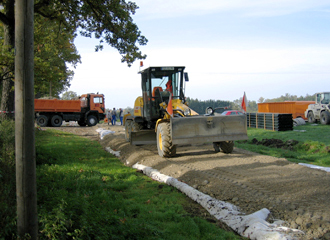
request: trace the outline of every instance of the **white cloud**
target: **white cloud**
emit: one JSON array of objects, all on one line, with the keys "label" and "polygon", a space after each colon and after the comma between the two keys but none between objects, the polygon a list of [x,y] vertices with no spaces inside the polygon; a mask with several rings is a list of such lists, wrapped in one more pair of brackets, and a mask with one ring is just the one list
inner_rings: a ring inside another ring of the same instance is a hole
[{"label": "white cloud", "polygon": [[168,1],[160,0],[136,0],[137,5],[141,8],[137,12],[137,17],[144,19],[164,18],[177,17],[191,15],[201,15],[219,12],[226,12],[233,11],[235,14],[245,16],[271,16],[284,15],[297,12],[306,11],[313,11],[325,7],[329,8],[330,4],[328,0],[320,0],[316,1],[304,0],[229,0],[231,1],[223,0],[206,0],[202,1],[198,0],[166,0]]}]

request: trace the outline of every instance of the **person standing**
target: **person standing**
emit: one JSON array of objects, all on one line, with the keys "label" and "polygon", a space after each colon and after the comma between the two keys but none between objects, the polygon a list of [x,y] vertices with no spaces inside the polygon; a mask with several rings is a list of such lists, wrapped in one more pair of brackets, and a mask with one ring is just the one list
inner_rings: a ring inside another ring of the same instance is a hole
[{"label": "person standing", "polygon": [[123,118],[124,114],[122,109],[120,107],[119,111],[120,109],[119,116],[121,124],[122,126],[123,124]]},{"label": "person standing", "polygon": [[111,113],[110,109],[107,113],[108,125],[110,124],[111,120]]},{"label": "person standing", "polygon": [[111,120],[112,124],[112,125],[116,125],[116,110],[114,107],[111,113],[112,117],[112,122]]}]

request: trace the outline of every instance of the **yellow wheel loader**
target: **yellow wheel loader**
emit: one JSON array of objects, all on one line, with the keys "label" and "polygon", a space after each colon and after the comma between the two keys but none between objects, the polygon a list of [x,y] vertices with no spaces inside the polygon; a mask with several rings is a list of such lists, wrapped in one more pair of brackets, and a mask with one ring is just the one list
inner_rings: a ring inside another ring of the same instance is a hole
[{"label": "yellow wheel loader", "polygon": [[125,120],[125,140],[134,145],[153,144],[157,143],[158,152],[161,157],[172,157],[176,155],[177,145],[187,144],[212,143],[216,152],[220,152],[220,148],[226,153],[232,153],[234,144],[233,141],[238,140],[248,140],[247,133],[246,115],[229,116],[219,115],[214,116],[210,114],[200,115],[188,107],[185,101],[185,84],[188,80],[188,74],[184,72],[185,67],[150,67],[139,72],[142,78],[142,95],[135,100],[134,109],[134,115],[128,116]]}]

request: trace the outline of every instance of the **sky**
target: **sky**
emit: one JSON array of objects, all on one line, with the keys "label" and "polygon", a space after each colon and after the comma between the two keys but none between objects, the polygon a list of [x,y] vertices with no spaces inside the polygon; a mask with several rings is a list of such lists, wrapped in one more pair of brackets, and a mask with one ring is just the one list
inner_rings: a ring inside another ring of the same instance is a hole
[{"label": "sky", "polygon": [[[184,66],[189,75],[189,81],[186,85],[186,96],[194,99],[205,100],[218,100],[231,101],[242,98],[245,91],[248,100],[258,102],[260,97],[267,99],[277,98],[288,93],[292,95],[302,96],[311,95],[317,92],[330,91],[330,0],[219,0],[135,0],[139,8],[132,17],[142,33],[148,40],[148,45],[139,47],[142,53],[148,55],[144,62],[144,68],[151,66]],[[95,52],[94,47],[98,43],[95,39],[80,37],[75,38],[75,44],[83,62],[76,67],[74,77],[68,90],[80,94],[94,92],[105,94],[107,108],[120,108],[133,107],[136,97],[141,96],[141,77],[138,73],[140,64],[139,60],[130,67],[125,63],[121,63],[121,57],[117,50],[107,46],[102,52]]]}]

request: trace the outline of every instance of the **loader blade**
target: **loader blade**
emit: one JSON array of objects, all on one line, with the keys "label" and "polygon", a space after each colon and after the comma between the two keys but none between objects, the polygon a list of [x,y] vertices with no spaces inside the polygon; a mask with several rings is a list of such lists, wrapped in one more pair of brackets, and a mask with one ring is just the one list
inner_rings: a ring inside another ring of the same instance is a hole
[{"label": "loader blade", "polygon": [[131,144],[134,145],[139,145],[152,144],[156,144],[156,134],[154,129],[150,130],[141,130],[137,132],[131,132]]},{"label": "loader blade", "polygon": [[171,118],[172,144],[191,144],[211,142],[231,141],[240,140],[244,140],[248,139],[247,132],[246,115],[230,116],[225,116],[220,115],[216,116],[194,116],[182,118]]}]

